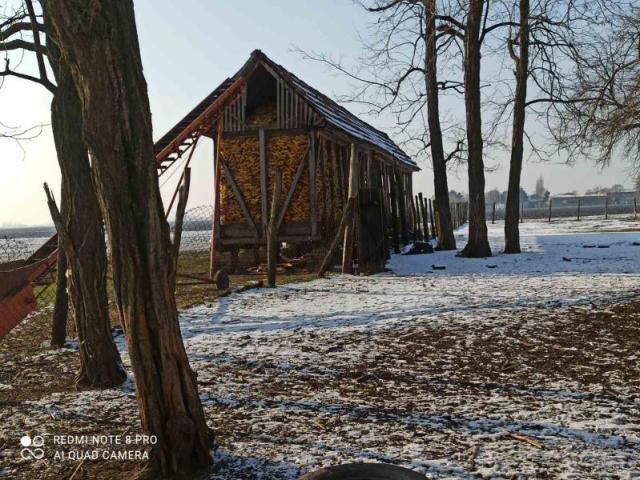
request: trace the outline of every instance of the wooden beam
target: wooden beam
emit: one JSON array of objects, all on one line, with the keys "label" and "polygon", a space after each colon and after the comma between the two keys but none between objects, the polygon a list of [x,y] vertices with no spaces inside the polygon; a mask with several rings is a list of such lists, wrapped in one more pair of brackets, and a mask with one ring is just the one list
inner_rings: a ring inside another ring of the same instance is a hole
[{"label": "wooden beam", "polygon": [[282,177],[282,172],[279,170],[274,172],[275,178],[275,182],[272,196],[272,200],[267,232],[267,283],[269,287],[275,287],[276,283],[276,270],[278,255],[279,244],[277,239],[278,235],[278,228],[276,223],[276,219],[278,215],[279,201],[281,195]]},{"label": "wooden beam", "polygon": [[265,131],[262,127],[259,131],[260,178],[261,196],[261,201],[262,231],[264,236],[265,234],[269,220],[268,215],[268,184],[267,186],[268,178],[267,155],[267,143]]},{"label": "wooden beam", "polygon": [[298,166],[298,168],[293,179],[284,202],[279,212],[278,220],[277,224],[278,228],[282,225],[284,218],[291,202],[298,184],[308,163],[307,158],[311,149],[310,145],[305,152]]},{"label": "wooden beam", "polygon": [[[355,215],[355,205],[354,212],[348,220],[345,227],[343,248],[342,273],[353,274],[353,251],[354,243],[355,223],[354,219]],[[358,195],[359,183],[359,165],[356,144],[351,145],[349,176],[348,203],[350,201],[356,204]]]},{"label": "wooden beam", "polygon": [[221,238],[220,219],[220,184],[221,177],[220,154],[223,127],[222,120],[217,121],[217,132],[214,144],[214,208],[212,222],[212,228],[209,273],[209,278],[213,279],[215,273],[217,256],[218,244]]},{"label": "wooden beam", "polygon": [[158,163],[165,159],[168,155],[175,151],[182,142],[197,128],[207,123],[214,112],[218,110],[232,97],[236,94],[238,88],[244,88],[246,80],[244,77],[239,77],[210,105],[194,120],[170,143],[160,152],[155,157]]},{"label": "wooden beam", "polygon": [[220,163],[226,179],[233,191],[248,224],[251,226],[255,233],[254,234],[256,238],[260,236],[256,223],[250,211],[247,206],[246,202],[241,190],[237,184],[233,175],[225,159],[220,154]]},{"label": "wooden beam", "polygon": [[317,193],[316,188],[316,166],[318,150],[316,148],[316,142],[315,135],[312,134],[309,136],[311,149],[308,157],[309,165],[309,183],[310,191],[311,235],[313,236],[317,235],[318,231]]}]

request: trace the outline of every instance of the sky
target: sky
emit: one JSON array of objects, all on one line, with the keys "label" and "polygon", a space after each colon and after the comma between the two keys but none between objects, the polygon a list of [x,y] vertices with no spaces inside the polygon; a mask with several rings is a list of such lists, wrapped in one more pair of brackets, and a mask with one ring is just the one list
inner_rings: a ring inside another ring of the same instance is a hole
[{"label": "sky", "polygon": [[[325,65],[304,59],[297,49],[325,53],[348,64],[355,62],[362,51],[360,35],[366,35],[370,16],[351,0],[247,0],[239,1],[217,0],[138,0],[135,5],[144,71],[148,85],[155,137],[159,138],[220,83],[239,69],[253,50],[258,48],[311,85],[333,97],[351,93],[352,83]],[[51,223],[42,186],[47,181],[57,192],[60,179],[50,127],[50,95],[41,86],[17,79],[7,79],[0,89],[0,121],[5,125],[24,128],[42,125],[41,134],[34,139],[20,143],[0,138],[0,225],[15,224],[34,225]],[[524,165],[522,186],[531,192],[539,175],[544,178],[546,188],[555,194],[618,183],[631,187],[633,182],[623,158],[616,158],[608,169],[600,170],[589,160],[575,159],[575,166],[567,166],[561,158],[542,163],[530,161]],[[212,203],[212,146],[209,140],[203,139],[192,161],[192,183],[189,207]],[[486,189],[506,190],[508,174],[508,152],[494,155],[496,170],[486,175]],[[414,177],[414,189],[430,196],[433,191],[431,168],[422,161],[423,170]],[[461,191],[468,191],[466,172],[462,168],[450,173],[449,188]],[[372,125],[393,134],[393,118],[364,116]],[[178,176],[161,179],[163,198],[169,199]],[[441,108],[444,116],[460,107],[443,98]],[[31,59],[25,58],[23,65],[25,71],[34,68]],[[357,106],[347,106],[356,113],[363,113]]]}]

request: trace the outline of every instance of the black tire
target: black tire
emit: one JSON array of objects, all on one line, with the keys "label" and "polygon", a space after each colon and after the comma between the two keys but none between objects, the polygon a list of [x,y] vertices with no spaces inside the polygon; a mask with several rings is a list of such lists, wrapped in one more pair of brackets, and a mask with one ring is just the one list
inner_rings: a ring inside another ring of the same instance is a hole
[{"label": "black tire", "polygon": [[299,480],[425,480],[425,476],[411,470],[391,465],[377,463],[351,463],[322,469],[318,471],[310,473],[300,478]]}]

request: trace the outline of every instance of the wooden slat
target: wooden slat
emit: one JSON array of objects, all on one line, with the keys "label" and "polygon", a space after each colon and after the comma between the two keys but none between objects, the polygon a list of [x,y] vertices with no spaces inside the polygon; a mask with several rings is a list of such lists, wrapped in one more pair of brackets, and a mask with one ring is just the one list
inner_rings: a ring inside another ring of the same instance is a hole
[{"label": "wooden slat", "polygon": [[316,162],[317,160],[316,155],[317,151],[316,146],[316,141],[313,133],[310,137],[310,153],[308,157],[309,159],[309,180],[311,220],[311,230],[312,236],[317,235],[318,229],[317,195],[316,182]]},{"label": "wooden slat", "polygon": [[307,158],[310,152],[311,146],[309,146],[306,151],[299,163],[298,168],[293,179],[284,202],[280,211],[278,221],[278,228],[281,226],[285,216],[296,190],[297,186],[308,163]]},{"label": "wooden slat", "polygon": [[261,212],[262,216],[263,236],[268,224],[268,181],[267,152],[266,135],[264,129],[259,129],[259,136],[260,160],[260,177],[261,199]]},{"label": "wooden slat", "polygon": [[256,225],[256,223],[248,208],[242,192],[238,186],[232,173],[226,161],[222,155],[220,155],[220,163],[226,179],[233,191],[248,224],[251,226],[255,233],[255,237],[259,237],[259,231]]}]

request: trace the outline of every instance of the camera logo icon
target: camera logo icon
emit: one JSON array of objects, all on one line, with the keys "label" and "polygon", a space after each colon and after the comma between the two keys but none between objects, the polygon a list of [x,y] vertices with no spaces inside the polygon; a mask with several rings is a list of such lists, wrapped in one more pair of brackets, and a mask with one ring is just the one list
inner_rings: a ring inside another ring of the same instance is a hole
[{"label": "camera logo icon", "polygon": [[45,454],[43,447],[44,445],[44,437],[37,435],[32,438],[28,434],[20,438],[20,445],[23,447],[20,453],[22,458],[26,460],[32,459],[39,460],[43,458]]}]

